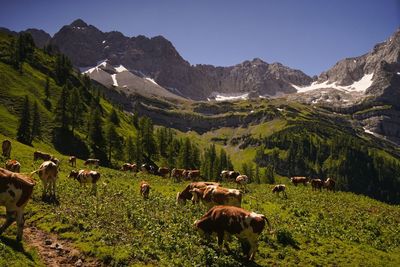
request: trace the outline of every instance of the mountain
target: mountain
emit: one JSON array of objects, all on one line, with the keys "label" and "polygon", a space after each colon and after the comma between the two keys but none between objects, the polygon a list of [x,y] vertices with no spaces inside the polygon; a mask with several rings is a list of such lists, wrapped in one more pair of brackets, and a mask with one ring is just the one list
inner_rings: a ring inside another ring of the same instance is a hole
[{"label": "mountain", "polygon": [[32,36],[37,47],[42,48],[49,43],[49,42],[51,38],[50,34],[46,33],[45,31],[32,28],[25,30],[24,32],[30,33]]},{"label": "mountain", "polygon": [[133,73],[141,73],[145,76],[152,78],[156,83],[174,93],[196,100],[204,100],[215,97],[219,94],[231,95],[249,93],[256,96],[261,95],[268,95],[273,96],[279,94],[297,92],[292,85],[303,86],[309,84],[312,80],[309,76],[298,70],[294,70],[277,63],[269,64],[259,59],[248,61],[229,67],[216,67],[209,65],[191,65],[181,57],[172,44],[162,36],[150,38],[141,35],[129,38],[116,31],[105,33],[79,19],[61,28],[51,40],[51,44],[55,45],[65,54],[70,57],[74,65],[81,68],[94,67],[100,61],[107,59],[110,64],[116,66],[122,65]]}]

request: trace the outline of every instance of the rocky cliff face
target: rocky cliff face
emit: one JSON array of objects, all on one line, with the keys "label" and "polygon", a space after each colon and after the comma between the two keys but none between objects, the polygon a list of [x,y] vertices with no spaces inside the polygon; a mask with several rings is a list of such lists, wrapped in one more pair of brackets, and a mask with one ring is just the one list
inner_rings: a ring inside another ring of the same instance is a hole
[{"label": "rocky cliff face", "polygon": [[140,36],[129,38],[118,32],[111,32],[105,33],[81,20],[76,20],[72,24],[65,26],[52,37],[51,43],[59,47],[61,51],[70,57],[75,66],[82,67],[95,66],[98,61],[106,59],[113,65],[122,65],[131,71],[139,73],[152,78],[160,85],[175,93],[197,100],[204,100],[214,93],[235,94],[243,92],[252,93],[256,95],[275,95],[283,93],[292,93],[296,91],[292,84],[300,86],[311,83],[311,78],[299,70],[293,70],[278,63],[268,64],[258,59],[247,61],[232,67],[216,67],[208,65],[202,65],[192,66],[182,58],[171,43],[162,36],[151,38]]}]

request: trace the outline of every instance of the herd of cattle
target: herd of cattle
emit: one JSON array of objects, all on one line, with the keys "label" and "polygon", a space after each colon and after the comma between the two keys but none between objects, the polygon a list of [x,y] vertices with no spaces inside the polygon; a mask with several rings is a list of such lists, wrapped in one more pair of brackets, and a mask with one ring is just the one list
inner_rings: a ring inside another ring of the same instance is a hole
[{"label": "herd of cattle", "polygon": [[[257,249],[258,237],[267,223],[270,233],[272,233],[271,224],[264,215],[251,212],[241,208],[243,195],[246,191],[246,185],[249,181],[248,177],[235,171],[222,170],[218,180],[226,180],[235,181],[242,190],[222,187],[219,182],[208,182],[196,181],[201,178],[199,170],[170,169],[165,167],[157,168],[148,164],[143,164],[140,169],[141,171],[166,177],[172,177],[176,180],[186,179],[191,181],[183,191],[177,193],[176,198],[177,204],[184,204],[189,200],[194,204],[201,202],[209,210],[200,219],[195,221],[194,225],[202,235],[209,236],[213,233],[217,234],[219,247],[222,251],[224,240],[229,240],[231,235],[235,235],[241,242],[248,245],[242,246],[249,260],[253,260]],[[56,182],[60,168],[60,160],[49,154],[37,151],[33,155],[33,161],[44,160],[38,169],[28,174],[20,173],[21,164],[15,160],[6,160],[5,169],[0,168],[0,205],[6,206],[6,220],[0,229],[0,235],[15,221],[17,222],[17,240],[21,241],[24,222],[23,211],[31,196],[35,185],[32,175],[37,173],[43,184],[42,199],[47,200],[56,200]],[[96,184],[101,174],[97,171],[80,169],[71,171],[68,177],[76,179],[81,185],[92,184],[92,192],[96,194]],[[335,181],[329,177],[325,182],[319,179],[310,180],[305,177],[292,177],[291,181],[294,185],[311,183],[313,190],[324,188],[334,191]],[[151,185],[143,180],[140,184],[140,195],[146,200],[149,196]],[[10,158],[11,148],[11,142],[7,140],[2,143],[3,157]],[[285,184],[278,184],[273,187],[272,193],[282,193],[287,198]],[[124,163],[120,170],[137,172],[138,168],[136,164]],[[84,162],[84,166],[99,166],[99,159],[88,159]],[[76,157],[72,155],[69,159],[69,165],[76,168]]]}]

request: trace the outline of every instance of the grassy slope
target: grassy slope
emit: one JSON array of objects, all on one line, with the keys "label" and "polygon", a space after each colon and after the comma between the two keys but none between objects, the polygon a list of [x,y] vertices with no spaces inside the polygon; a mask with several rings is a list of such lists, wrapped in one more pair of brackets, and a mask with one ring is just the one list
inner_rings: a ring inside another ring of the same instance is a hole
[{"label": "grassy slope", "polygon": [[[184,187],[185,183],[175,184],[169,180],[139,173],[136,177],[131,174],[104,168],[99,168],[102,175],[97,198],[89,194],[89,188],[80,188],[77,182],[66,178],[71,168],[64,163],[58,180],[59,206],[49,205],[40,201],[42,185],[38,183],[32,200],[28,206],[26,218],[28,224],[35,224],[42,229],[58,233],[61,237],[70,239],[82,250],[91,255],[99,258],[109,264],[165,265],[169,266],[184,265],[220,265],[237,266],[245,263],[241,258],[233,255],[240,253],[240,249],[237,242],[232,242],[231,247],[234,253],[221,255],[217,255],[215,240],[206,246],[192,228],[192,223],[205,212],[205,207],[188,205],[181,207],[175,206],[174,197],[176,192]],[[244,196],[244,208],[265,214],[269,218],[276,232],[274,236],[267,235],[265,231],[260,238],[260,249],[255,261],[258,265],[265,266],[275,263],[282,266],[295,265],[330,265],[395,266],[400,264],[400,207],[387,205],[369,198],[348,193],[312,192],[310,187],[295,187],[290,185],[288,189],[289,199],[281,199],[270,192],[270,186],[256,186],[250,185],[250,192]],[[18,159],[22,164],[22,172],[28,172],[35,168],[39,163],[32,166],[32,155],[34,148],[13,142],[12,156]],[[18,258],[23,263],[33,262],[29,260],[29,255],[36,255],[29,251],[27,255],[10,249],[9,241],[2,238],[0,244],[0,255],[2,259]],[[148,201],[144,201],[139,197],[138,186],[141,179],[149,180],[152,186],[151,196]],[[14,224],[6,233],[6,237],[13,239],[15,231]],[[65,157],[48,148],[52,152],[65,161]],[[83,162],[78,160],[78,167],[83,167]],[[229,187],[234,187],[233,183],[225,185]],[[0,134],[0,140],[6,138]]]}]

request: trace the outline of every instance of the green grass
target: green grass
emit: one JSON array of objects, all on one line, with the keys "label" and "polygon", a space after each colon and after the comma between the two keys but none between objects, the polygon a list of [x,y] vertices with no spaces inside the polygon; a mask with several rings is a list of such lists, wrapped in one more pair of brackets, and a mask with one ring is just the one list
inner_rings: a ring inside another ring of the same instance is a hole
[{"label": "green grass", "polygon": [[[99,184],[97,197],[90,194],[90,188],[81,188],[77,182],[66,177],[71,169],[66,163],[66,157],[58,154],[45,144],[40,149],[53,153],[64,161],[57,185],[60,206],[43,203],[40,199],[42,186],[40,181],[35,188],[34,194],[26,210],[27,224],[36,224],[41,230],[56,233],[63,238],[68,239],[84,252],[101,260],[108,265],[193,266],[236,266],[247,265],[240,255],[241,251],[236,240],[231,243],[232,253],[217,254],[216,240],[206,244],[192,227],[193,222],[206,212],[205,207],[189,205],[178,207],[175,203],[175,194],[184,188],[186,183],[174,183],[170,180],[140,173],[135,175],[105,168],[99,168],[102,176]],[[285,266],[399,266],[400,259],[400,207],[388,205],[363,196],[342,192],[313,192],[310,187],[288,185],[288,200],[272,195],[270,185],[253,185],[249,186],[249,193],[244,196],[243,206],[247,209],[265,214],[270,219],[276,235],[269,235],[265,230],[260,237],[259,251],[254,262],[262,266],[276,265]],[[1,259],[9,260],[17,258],[23,265],[38,265],[37,256],[33,251],[25,253],[18,252],[11,243],[15,236],[15,224],[6,231],[5,235],[8,239],[0,239],[0,251]],[[22,165],[22,172],[28,172],[36,168],[39,163],[32,165],[32,154],[35,149],[13,141],[12,157],[18,159]],[[149,181],[152,187],[149,200],[145,201],[139,195],[139,182],[143,179]],[[288,179],[280,177],[280,182],[288,183]],[[83,167],[83,162],[78,159],[78,168]],[[234,183],[223,184],[228,187],[235,187]],[[23,243],[23,248],[27,251],[27,246]],[[0,135],[1,140],[6,137]]]}]

